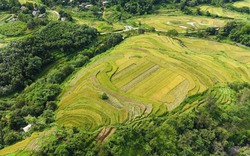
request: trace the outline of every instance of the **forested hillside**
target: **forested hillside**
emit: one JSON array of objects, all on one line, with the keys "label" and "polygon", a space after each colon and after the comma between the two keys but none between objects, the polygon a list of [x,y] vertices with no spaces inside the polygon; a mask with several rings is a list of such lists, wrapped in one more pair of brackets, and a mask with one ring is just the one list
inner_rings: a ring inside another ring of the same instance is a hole
[{"label": "forested hillside", "polygon": [[97,31],[94,29],[87,26],[80,26],[69,23],[50,23],[38,33],[31,36],[23,40],[11,42],[7,47],[3,48],[0,52],[1,56],[0,65],[1,79],[0,86],[0,95],[5,95],[14,91],[22,89],[33,81],[37,73],[39,73],[46,64],[51,63],[56,59],[52,54],[56,52],[59,53],[70,53],[74,50],[85,47],[92,42],[97,36]]}]

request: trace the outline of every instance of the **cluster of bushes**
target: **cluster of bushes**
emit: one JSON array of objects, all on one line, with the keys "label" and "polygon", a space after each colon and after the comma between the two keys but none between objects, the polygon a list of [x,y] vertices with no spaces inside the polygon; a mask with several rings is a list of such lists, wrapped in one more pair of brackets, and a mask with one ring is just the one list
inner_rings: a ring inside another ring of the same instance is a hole
[{"label": "cluster of bushes", "polygon": [[198,8],[194,10],[190,9],[190,7],[185,7],[180,10],[185,14],[189,15],[193,15],[197,16],[195,15],[201,16],[216,17],[216,18],[220,16],[212,14],[208,11],[204,12],[200,10],[202,9]]},{"label": "cluster of bushes", "polygon": [[5,95],[11,92],[19,90],[23,88],[29,84],[34,81],[35,76],[41,71],[43,67],[50,63],[54,61],[53,52],[58,51],[62,53],[69,53],[75,50],[83,48],[87,46],[91,43],[97,38],[98,34],[97,30],[84,25],[81,26],[66,22],[54,22],[56,23],[51,23],[41,31],[21,41],[15,41],[10,43],[6,48],[0,49],[0,95]]},{"label": "cluster of bushes", "polygon": [[113,0],[115,1],[111,1],[112,5],[116,5],[119,7],[116,9],[123,9],[127,12],[131,14],[141,15],[144,14],[148,14],[152,12],[153,10],[153,5],[157,3],[156,2],[155,0],[143,0],[145,1],[137,0],[132,1],[124,0]]},{"label": "cluster of bushes", "polygon": [[19,9],[21,5],[19,1],[17,0],[1,0],[0,3],[0,10],[9,11],[13,12],[11,13],[16,13]]},{"label": "cluster of bushes", "polygon": [[187,31],[185,35],[188,36],[192,36],[200,38],[207,38],[209,36],[214,36],[218,35],[219,31],[219,28],[215,27],[208,27],[204,29],[199,29],[196,31],[194,31],[190,33]]},{"label": "cluster of bushes", "polygon": [[91,134],[83,132],[79,129],[74,127],[73,128],[59,127],[54,133],[47,136],[41,141],[39,145],[40,149],[34,153],[37,155],[51,155],[49,154],[56,155],[65,155],[63,156],[72,155],[97,155],[94,151],[95,146],[94,141],[96,134]]},{"label": "cluster of bushes", "polygon": [[111,35],[107,36],[104,38],[102,43],[100,44],[99,45],[96,50],[97,53],[101,53],[100,52],[108,50],[109,48],[113,47],[118,44],[123,40],[123,36],[120,34],[109,34]]},{"label": "cluster of bushes", "polygon": [[250,46],[250,24],[248,23],[233,21],[232,22],[228,22],[219,32],[217,38],[219,39],[217,40],[229,38],[231,40],[242,44],[248,46]]},{"label": "cluster of bushes", "polygon": [[73,21],[73,20],[72,16],[68,13],[62,10],[60,11],[59,12],[60,18],[62,21],[62,18],[65,18],[65,20],[72,21]]},{"label": "cluster of bushes", "polygon": [[108,22],[112,23],[110,22],[122,21],[128,19],[132,17],[132,15],[125,11],[121,6],[115,5],[111,7],[110,7],[105,11],[107,11],[105,15],[107,19],[110,19],[110,21]]},{"label": "cluster of bushes", "polygon": [[216,38],[218,41],[223,40],[229,40],[242,44],[246,46],[250,46],[250,25],[248,22],[232,21],[230,22],[228,22],[225,26],[221,28],[213,27],[209,27],[205,29],[200,29],[195,32],[189,34],[187,33],[186,35],[190,36],[190,35],[202,38],[205,38],[209,36],[209,35],[216,36]]},{"label": "cluster of bushes", "polygon": [[[41,130],[49,126],[50,123],[54,121],[54,111],[56,110],[57,106],[56,102],[54,101],[61,91],[59,83],[55,82],[51,83],[44,78],[39,80],[35,83],[30,86],[21,94],[14,99],[10,101],[4,101],[0,102],[1,107],[0,108],[1,115],[0,116],[0,127],[1,131],[0,140],[0,149],[4,147],[12,144],[22,139],[26,136],[30,134],[34,131]],[[32,126],[28,133],[24,133],[22,129],[29,124],[33,125]],[[48,79],[51,76],[47,76]],[[60,72],[64,72],[63,70]]]}]

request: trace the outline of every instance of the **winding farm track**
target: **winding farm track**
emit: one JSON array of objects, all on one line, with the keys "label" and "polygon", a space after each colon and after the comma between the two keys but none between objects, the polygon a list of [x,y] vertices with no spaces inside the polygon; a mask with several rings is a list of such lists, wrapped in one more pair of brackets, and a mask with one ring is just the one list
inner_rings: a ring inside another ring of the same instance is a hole
[{"label": "winding farm track", "polygon": [[100,33],[100,35],[111,34],[115,34],[127,32],[135,30],[136,30],[140,29],[136,27],[136,28],[129,29],[125,30],[122,30],[110,32],[106,32]]}]

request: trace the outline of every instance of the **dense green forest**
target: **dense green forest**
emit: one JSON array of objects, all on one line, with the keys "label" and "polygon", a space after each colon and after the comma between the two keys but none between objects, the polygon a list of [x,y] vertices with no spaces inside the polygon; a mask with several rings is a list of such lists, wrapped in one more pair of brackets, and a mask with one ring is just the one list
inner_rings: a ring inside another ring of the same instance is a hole
[{"label": "dense green forest", "polygon": [[21,5],[19,1],[17,0],[1,0],[0,5],[0,10],[8,10],[14,12],[16,12],[19,8]]},{"label": "dense green forest", "polygon": [[0,54],[1,55],[0,66],[1,75],[0,76],[1,80],[0,85],[0,94],[5,95],[11,92],[16,91],[22,89],[29,84],[34,81],[35,75],[41,71],[45,64],[51,63],[55,60],[55,56],[53,56],[53,52],[70,54],[74,50],[85,47],[93,41],[97,36],[97,31],[94,29],[87,26],[80,26],[69,23],[62,23],[59,22],[55,23],[51,23],[41,31],[38,33],[21,41],[16,41],[12,42],[5,48],[1,49]]},{"label": "dense green forest", "polygon": [[236,42],[246,45],[246,46],[250,46],[250,24],[248,23],[237,22],[233,21],[228,23],[227,24],[219,33],[218,37],[219,39],[224,37],[224,38],[226,37]]}]

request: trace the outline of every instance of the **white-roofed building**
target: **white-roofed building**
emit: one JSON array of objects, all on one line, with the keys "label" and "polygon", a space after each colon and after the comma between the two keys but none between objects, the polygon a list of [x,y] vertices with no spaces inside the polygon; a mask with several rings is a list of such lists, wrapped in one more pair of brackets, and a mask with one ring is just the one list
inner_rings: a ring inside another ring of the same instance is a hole
[{"label": "white-roofed building", "polygon": [[24,132],[28,132],[32,125],[30,124],[27,125],[27,126],[23,128]]}]

